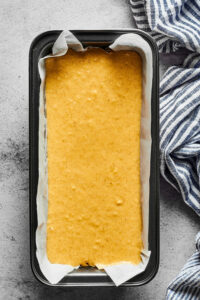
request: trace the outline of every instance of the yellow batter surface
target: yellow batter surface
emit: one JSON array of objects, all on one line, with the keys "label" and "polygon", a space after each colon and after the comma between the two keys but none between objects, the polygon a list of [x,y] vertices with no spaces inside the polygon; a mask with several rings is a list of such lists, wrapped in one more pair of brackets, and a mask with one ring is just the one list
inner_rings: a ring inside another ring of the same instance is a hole
[{"label": "yellow batter surface", "polygon": [[140,254],[143,247],[141,238],[142,226],[140,192],[140,119],[142,96],[142,60],[136,52],[126,51],[112,52],[108,53],[100,49],[91,49],[83,53],[79,53],[69,50],[65,56],[46,59],[46,95],[48,152],[48,211],[47,234],[47,253],[50,263],[68,264],[74,266],[82,265],[113,264],[125,261],[137,264],[141,261]]}]

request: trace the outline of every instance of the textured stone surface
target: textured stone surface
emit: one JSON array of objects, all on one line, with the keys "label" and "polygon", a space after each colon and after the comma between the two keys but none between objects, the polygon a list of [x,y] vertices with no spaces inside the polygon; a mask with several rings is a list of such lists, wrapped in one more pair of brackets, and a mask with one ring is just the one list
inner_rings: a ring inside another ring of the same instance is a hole
[{"label": "textured stone surface", "polygon": [[[0,0],[0,27],[1,31],[0,52],[0,91],[0,219],[0,299],[110,299],[148,299],[157,300],[164,299],[167,286],[183,265],[188,257],[194,252],[194,241],[195,235],[199,229],[199,219],[182,201],[180,195],[161,179],[161,253],[160,268],[156,277],[148,284],[142,287],[134,288],[73,288],[63,289],[46,287],[37,282],[31,272],[29,260],[29,211],[28,188],[28,53],[31,42],[35,36],[44,31],[53,29],[108,28],[125,28],[134,26],[128,1],[124,0],[70,0],[50,1],[42,0]],[[165,57],[164,61],[170,63],[171,59]]]}]

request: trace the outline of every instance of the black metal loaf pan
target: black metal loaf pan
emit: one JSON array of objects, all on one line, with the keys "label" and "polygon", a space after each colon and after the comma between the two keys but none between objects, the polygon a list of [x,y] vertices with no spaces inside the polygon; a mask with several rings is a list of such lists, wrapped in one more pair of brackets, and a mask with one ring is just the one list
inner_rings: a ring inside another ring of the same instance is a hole
[{"label": "black metal loaf pan", "polygon": [[[114,286],[114,284],[105,272],[100,271],[93,268],[81,268],[69,274],[65,277],[57,284],[53,285],[49,283],[40,270],[36,256],[36,249],[35,234],[37,226],[37,214],[36,199],[38,179],[38,142],[39,96],[40,80],[38,70],[38,62],[40,58],[50,53],[53,44],[62,31],[49,31],[41,34],[34,39],[30,48],[29,59],[29,129],[30,169],[29,173],[30,193],[30,236],[31,266],[34,274],[38,280],[45,284],[52,286],[60,286],[64,287],[71,286]],[[149,248],[151,252],[150,260],[145,271],[120,286],[138,286],[149,282],[155,275],[158,269],[159,261],[159,101],[159,95],[158,97],[159,85],[158,52],[155,43],[151,37],[145,33],[136,29],[132,30],[72,30],[72,33],[82,42],[84,46],[96,46],[106,48],[119,36],[126,33],[136,33],[146,40],[152,49],[153,61],[153,71],[152,94],[151,102],[152,112],[151,134],[152,138],[151,159],[149,209]]]}]

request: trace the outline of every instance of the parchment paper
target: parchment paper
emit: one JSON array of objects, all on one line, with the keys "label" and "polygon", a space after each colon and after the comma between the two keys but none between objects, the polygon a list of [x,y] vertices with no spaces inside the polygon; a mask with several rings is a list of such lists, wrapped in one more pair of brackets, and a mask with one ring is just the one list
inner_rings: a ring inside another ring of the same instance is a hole
[{"label": "parchment paper", "polygon": [[[98,265],[97,267],[101,269],[103,268],[117,286],[144,271],[148,263],[150,255],[150,251],[148,251],[148,232],[149,210],[149,187],[150,165],[151,143],[151,98],[152,76],[152,54],[151,49],[147,42],[140,36],[134,33],[130,33],[119,36],[110,47],[113,51],[126,50],[135,50],[141,55],[143,62],[143,96],[141,118],[141,148],[140,152],[141,176],[141,196],[143,223],[143,228],[142,237],[144,248],[141,253],[142,262],[137,265],[127,262],[120,262],[119,264],[108,266]],[[87,51],[72,33],[68,31],[63,31],[53,46],[51,55],[44,57],[39,60],[39,72],[41,80],[40,93],[39,116],[39,175],[37,195],[37,207],[38,227],[36,231],[36,254],[41,271],[50,283],[55,284],[70,272],[79,267],[73,267],[69,265],[51,264],[47,258],[46,247],[46,227],[48,211],[48,200],[47,145],[47,131],[46,122],[45,99],[45,59],[54,56],[61,56],[67,53],[68,48],[72,48],[76,51]]]}]

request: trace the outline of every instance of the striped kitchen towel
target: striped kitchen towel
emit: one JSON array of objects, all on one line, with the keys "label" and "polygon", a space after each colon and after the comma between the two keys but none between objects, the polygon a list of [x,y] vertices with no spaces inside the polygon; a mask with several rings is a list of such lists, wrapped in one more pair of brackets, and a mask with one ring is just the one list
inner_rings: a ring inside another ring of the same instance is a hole
[{"label": "striped kitchen towel", "polygon": [[183,268],[180,273],[176,278],[169,286],[167,292],[167,300],[179,299],[181,300],[185,299],[188,300],[190,299],[195,300],[200,299],[200,245],[200,232],[199,232],[196,238],[196,244],[197,250],[187,262]]},{"label": "striped kitchen towel", "polygon": [[159,51],[169,53],[169,52],[178,50],[180,47],[184,47],[194,52],[200,53],[200,28],[199,24],[200,20],[200,0],[130,0],[132,12],[138,28],[142,30],[146,31],[156,40],[159,50]]},{"label": "striped kitchen towel", "polygon": [[160,146],[161,164],[160,168],[163,176],[168,182],[181,192],[185,202],[200,216],[200,54],[193,53],[189,55],[184,61],[182,66],[172,66],[166,71],[160,84]]},{"label": "striped kitchen towel", "polygon": [[[160,52],[170,53],[184,47],[191,51],[181,66],[173,66],[168,69],[164,75],[160,85],[160,137],[161,173],[168,182],[181,193],[184,201],[188,205],[200,216],[200,0],[131,0],[130,3],[134,18],[139,29],[146,31],[156,40]],[[175,280],[168,286],[167,299],[200,299],[200,232],[197,236],[197,251],[189,260]]]}]

